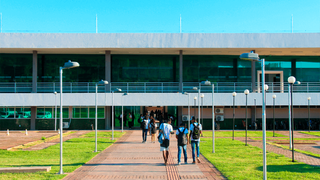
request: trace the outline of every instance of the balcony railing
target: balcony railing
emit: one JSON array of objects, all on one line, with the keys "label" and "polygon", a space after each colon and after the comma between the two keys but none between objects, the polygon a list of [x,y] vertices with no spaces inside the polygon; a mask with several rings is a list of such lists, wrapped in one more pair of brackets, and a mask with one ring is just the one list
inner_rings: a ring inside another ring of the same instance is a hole
[{"label": "balcony railing", "polygon": [[[100,93],[113,91],[117,88],[122,89],[122,92],[133,93],[175,93],[179,92],[179,82],[130,82],[126,83],[118,82],[114,82],[110,85],[104,86],[98,86],[98,92]],[[234,92],[243,93],[244,89],[249,89],[249,91],[253,93],[252,84],[247,82],[215,82],[215,93],[230,93]],[[91,82],[63,82],[63,92],[68,93],[95,93],[95,83]],[[9,82],[7,83],[0,83],[0,93],[32,93],[32,83],[16,82]],[[320,93],[320,82],[303,82],[299,85],[294,85],[293,92],[300,93]],[[193,87],[197,87],[203,93],[212,93],[212,86],[207,86],[200,83],[192,82],[184,82],[182,85],[182,91],[185,92],[195,93],[199,91],[193,89]],[[37,85],[37,93],[51,93],[60,91],[60,82],[38,82]],[[288,83],[281,83],[267,82],[269,88],[267,93],[284,93],[288,92]],[[259,87],[257,83],[255,85],[255,92],[260,92],[261,88],[261,82]]]}]

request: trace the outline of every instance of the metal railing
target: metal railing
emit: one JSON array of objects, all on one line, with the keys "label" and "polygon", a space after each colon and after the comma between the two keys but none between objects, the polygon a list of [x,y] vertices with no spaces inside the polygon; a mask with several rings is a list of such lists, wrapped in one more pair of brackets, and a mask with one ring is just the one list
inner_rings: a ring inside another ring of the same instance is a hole
[{"label": "metal railing", "polygon": [[[178,82],[127,82],[129,83],[121,82],[112,82],[111,85],[102,86],[98,86],[98,92],[100,93],[113,91],[117,88],[122,89],[122,92],[133,93],[175,93],[180,92]],[[251,92],[260,92],[261,88],[261,82],[259,87],[257,82],[252,90],[252,84],[248,82],[214,82],[215,88],[215,93],[230,93],[234,92],[243,93],[246,88]],[[68,93],[95,93],[95,82],[63,82],[63,92]],[[32,93],[32,83],[18,82],[7,82],[5,83],[0,83],[0,93]],[[315,93],[320,92],[320,82],[303,82],[299,85],[293,85],[293,92],[298,93]],[[199,88],[202,93],[211,93],[212,89],[212,86],[208,86],[197,82],[183,82],[182,85],[182,91],[184,92],[195,93],[199,91],[193,89],[193,87]],[[37,85],[37,93],[51,93],[60,91],[60,82],[38,82]],[[288,83],[281,83],[267,82],[269,88],[267,93],[288,93]]]}]

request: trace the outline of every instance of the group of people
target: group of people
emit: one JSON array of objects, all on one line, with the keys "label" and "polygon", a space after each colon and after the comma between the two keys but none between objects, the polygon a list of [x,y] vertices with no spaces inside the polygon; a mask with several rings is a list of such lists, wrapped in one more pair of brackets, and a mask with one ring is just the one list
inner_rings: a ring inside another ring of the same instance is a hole
[{"label": "group of people", "polygon": [[[199,156],[200,154],[200,134],[202,134],[202,127],[200,123],[198,123],[196,119],[192,116],[190,127],[190,131],[183,122],[181,123],[179,128],[176,131],[176,133],[174,133],[173,128],[171,124],[172,122],[172,118],[170,118],[166,122],[160,123],[159,127],[159,131],[158,140],[160,143],[160,151],[162,151],[165,165],[167,163],[169,154],[170,138],[170,134],[176,134],[177,143],[178,147],[178,166],[182,163],[180,162],[182,152],[183,150],[185,164],[187,164],[187,145],[191,143],[193,163],[200,162]],[[146,143],[147,139],[147,133],[150,132],[151,136],[151,143],[155,143],[156,136],[157,132],[157,124],[160,121],[155,120],[154,117],[146,114],[145,116],[142,116],[140,120],[142,132],[142,139],[143,139],[142,143]]]},{"label": "group of people", "polygon": [[129,129],[133,129],[132,128],[134,125],[134,119],[135,119],[133,111],[131,114],[130,111],[127,115],[127,112],[124,112],[124,117],[121,113],[119,117],[118,117],[120,124],[122,121],[122,115],[123,117],[123,124],[125,128],[127,124],[128,121],[128,125]]}]

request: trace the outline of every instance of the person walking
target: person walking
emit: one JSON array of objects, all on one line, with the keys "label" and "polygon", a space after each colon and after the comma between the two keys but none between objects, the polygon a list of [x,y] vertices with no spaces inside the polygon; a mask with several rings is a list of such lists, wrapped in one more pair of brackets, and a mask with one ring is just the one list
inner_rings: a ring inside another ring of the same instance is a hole
[{"label": "person walking", "polygon": [[155,138],[156,134],[157,126],[155,119],[154,120],[153,116],[151,116],[151,121],[149,125],[149,127],[151,131],[151,143],[155,143]]},{"label": "person walking", "polygon": [[200,136],[202,129],[202,128],[201,124],[197,123],[197,120],[193,117],[191,122],[193,123],[190,126],[190,131],[189,138],[191,141],[192,152],[193,162],[191,163],[195,164],[196,163],[195,158],[195,151],[197,151],[197,162],[200,163],[199,154],[200,156]]},{"label": "person walking", "polygon": [[160,133],[163,133],[164,137],[164,139],[162,143],[161,145],[160,143],[160,151],[164,152],[163,153],[163,156],[165,165],[167,165],[167,162],[169,154],[170,137],[170,134],[174,134],[173,129],[171,125],[171,119],[169,119],[167,123],[162,123],[160,127]]},{"label": "person walking", "polygon": [[181,160],[181,152],[183,148],[184,157],[184,161],[186,165],[187,163],[187,145],[189,141],[188,140],[188,129],[186,128],[184,123],[181,123],[179,128],[177,129],[176,133],[176,137],[178,145],[178,165],[181,165],[180,158]]},{"label": "person walking", "polygon": [[142,124],[142,136],[143,140],[142,143],[145,143],[147,139],[147,134],[149,127],[150,120],[148,114],[147,116],[146,114],[145,119],[143,119]]}]

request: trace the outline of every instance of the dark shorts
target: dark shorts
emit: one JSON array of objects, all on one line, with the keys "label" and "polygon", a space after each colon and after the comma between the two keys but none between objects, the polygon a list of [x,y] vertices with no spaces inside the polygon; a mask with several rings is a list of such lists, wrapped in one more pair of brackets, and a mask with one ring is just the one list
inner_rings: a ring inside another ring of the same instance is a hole
[{"label": "dark shorts", "polygon": [[166,148],[168,148],[170,143],[171,142],[167,139],[164,139],[162,144],[159,146]]}]

